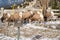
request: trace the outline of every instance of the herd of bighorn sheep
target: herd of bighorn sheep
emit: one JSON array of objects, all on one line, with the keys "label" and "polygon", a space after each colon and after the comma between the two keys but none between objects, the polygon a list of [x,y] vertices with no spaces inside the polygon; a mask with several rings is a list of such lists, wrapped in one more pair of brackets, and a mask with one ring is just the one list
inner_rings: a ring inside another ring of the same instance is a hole
[{"label": "herd of bighorn sheep", "polygon": [[14,22],[16,20],[22,20],[28,22],[26,21],[31,22],[35,21],[42,22],[47,18],[52,18],[53,17],[51,13],[46,13],[44,17],[43,13],[40,13],[40,11],[32,11],[34,12],[30,11],[26,11],[28,12],[16,12],[12,15],[8,13],[3,13],[3,17],[2,15],[1,20],[3,22],[7,22],[5,21],[10,22]]}]

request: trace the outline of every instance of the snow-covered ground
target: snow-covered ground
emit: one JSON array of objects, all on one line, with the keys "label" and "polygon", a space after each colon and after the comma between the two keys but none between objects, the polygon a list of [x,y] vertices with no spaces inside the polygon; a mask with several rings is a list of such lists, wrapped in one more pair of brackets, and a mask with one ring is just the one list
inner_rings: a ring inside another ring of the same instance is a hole
[{"label": "snow-covered ground", "polygon": [[17,38],[14,38],[7,36],[3,34],[0,34],[0,40],[15,40]]},{"label": "snow-covered ground", "polygon": [[[12,37],[6,36],[4,34],[0,34],[0,40],[17,40],[17,37],[13,38]],[[38,40],[60,40],[60,37],[56,37],[56,38],[40,38],[40,39],[38,39]],[[31,38],[25,38],[25,37],[21,37],[20,40],[35,40]],[[37,40],[37,39],[36,40]]]},{"label": "snow-covered ground", "polygon": [[[38,24],[38,23],[32,23],[32,24],[30,23],[23,25],[23,27],[20,28],[20,40],[60,40],[60,30],[57,30],[57,29],[51,29],[51,28],[44,27],[44,25],[41,25],[41,26],[39,25],[38,27],[36,24]],[[8,27],[8,30],[9,31],[8,34],[9,36],[6,36],[4,33],[0,33],[0,40],[17,40],[17,27],[10,26]],[[37,35],[41,34],[42,35],[42,37],[40,37],[39,39],[34,38]],[[46,24],[48,23],[48,24],[51,24],[47,22]],[[12,32],[12,36],[10,36]],[[59,24],[59,22],[57,24]],[[14,34],[16,34],[15,36]],[[43,24],[43,23],[40,23]],[[56,23],[55,24],[56,24]],[[3,27],[4,28],[4,27]],[[4,31],[3,32],[4,32]],[[34,38],[34,39],[33,38]]]}]

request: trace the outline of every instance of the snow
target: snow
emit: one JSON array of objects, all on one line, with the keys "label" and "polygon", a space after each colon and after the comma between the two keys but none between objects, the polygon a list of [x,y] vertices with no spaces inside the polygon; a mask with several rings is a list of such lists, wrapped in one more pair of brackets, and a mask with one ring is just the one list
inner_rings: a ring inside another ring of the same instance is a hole
[{"label": "snow", "polygon": [[46,24],[60,24],[60,21],[48,21],[50,22],[46,22]]},{"label": "snow", "polygon": [[27,24],[23,27],[26,27],[27,29],[28,26],[32,28],[34,28],[37,29],[35,28],[46,30],[44,29],[48,29],[43,27],[44,26],[39,27],[41,26],[36,26],[33,24],[29,24],[31,23]]},{"label": "snow", "polygon": [[17,38],[8,37],[10,36],[5,36],[4,34],[0,34],[0,39],[5,40],[15,40]]},{"label": "snow", "polygon": [[[9,36],[2,35],[1,37],[0,35],[0,39],[5,40],[17,40],[17,38],[7,37]],[[41,40],[60,40],[56,38],[40,38],[42,39],[38,39]],[[32,40],[32,38],[29,38],[21,37],[20,40]],[[36,38],[36,40],[37,40],[37,39]]]},{"label": "snow", "polygon": [[55,38],[42,38],[44,39],[40,39],[43,40],[59,40]]},{"label": "snow", "polygon": [[[27,23],[29,24],[23,25],[23,28],[30,28],[39,29],[48,30],[48,28],[42,26],[38,26],[34,25],[37,23],[30,24],[32,23]],[[0,39],[3,40],[17,40],[17,37],[10,37],[3,34],[0,34]],[[43,37],[38,40],[58,40],[59,40],[60,36],[59,37],[53,38],[49,38],[47,37],[48,38]],[[27,37],[29,38],[21,36],[20,35],[20,40],[32,40],[33,36],[31,37]],[[47,24],[50,24],[50,22],[47,22]],[[21,31],[21,34],[25,33]],[[59,31],[57,30],[51,30],[54,31]],[[56,24],[54,21],[53,24]],[[16,29],[17,31],[17,28],[13,28]],[[58,24],[60,23],[58,22],[57,22]],[[43,24],[42,22],[41,24]],[[54,27],[53,25],[52,27]],[[35,39],[37,40],[39,39]],[[12,26],[11,25],[11,27],[12,27]],[[11,31],[12,31],[12,30],[11,29]],[[28,33],[28,32],[27,31],[27,33]]]}]

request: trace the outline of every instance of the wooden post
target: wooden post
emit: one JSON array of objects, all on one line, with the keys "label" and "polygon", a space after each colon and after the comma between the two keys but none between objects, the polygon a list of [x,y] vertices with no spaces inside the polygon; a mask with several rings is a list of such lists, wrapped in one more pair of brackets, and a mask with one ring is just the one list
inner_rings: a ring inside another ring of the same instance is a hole
[{"label": "wooden post", "polygon": [[22,21],[20,20],[15,20],[14,24],[17,28],[18,29],[17,32],[17,40],[21,39],[20,38],[20,28],[22,25]]},{"label": "wooden post", "polygon": [[17,35],[17,40],[19,40],[20,36],[20,27],[18,27],[18,33],[17,31],[18,37]]}]

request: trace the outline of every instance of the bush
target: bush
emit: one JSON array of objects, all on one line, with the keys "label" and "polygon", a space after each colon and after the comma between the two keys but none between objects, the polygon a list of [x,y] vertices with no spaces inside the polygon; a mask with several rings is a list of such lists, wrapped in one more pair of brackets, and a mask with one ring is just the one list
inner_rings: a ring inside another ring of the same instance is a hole
[{"label": "bush", "polygon": [[53,0],[53,2],[51,2],[51,5],[52,9],[59,9],[59,7],[56,0]]}]

